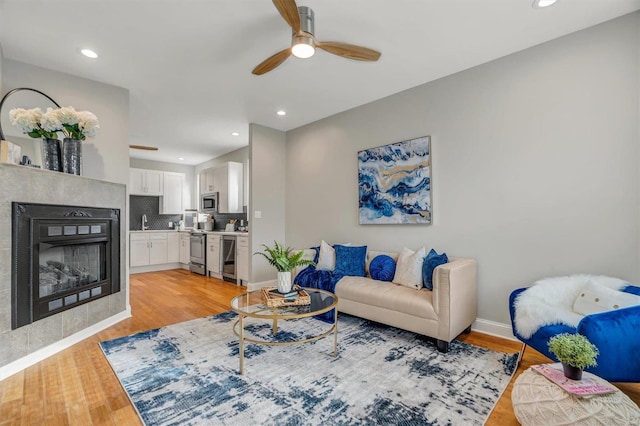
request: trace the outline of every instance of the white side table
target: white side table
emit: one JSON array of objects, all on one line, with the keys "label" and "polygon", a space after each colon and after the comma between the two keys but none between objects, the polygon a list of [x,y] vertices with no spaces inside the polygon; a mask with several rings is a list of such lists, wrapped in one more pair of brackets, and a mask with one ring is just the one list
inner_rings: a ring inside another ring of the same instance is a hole
[{"label": "white side table", "polygon": [[540,374],[528,369],[519,376],[514,383],[511,397],[515,416],[522,425],[527,426],[538,425],[542,426],[561,425],[640,425],[640,409],[630,398],[620,391],[608,394],[580,397],[570,394]]}]

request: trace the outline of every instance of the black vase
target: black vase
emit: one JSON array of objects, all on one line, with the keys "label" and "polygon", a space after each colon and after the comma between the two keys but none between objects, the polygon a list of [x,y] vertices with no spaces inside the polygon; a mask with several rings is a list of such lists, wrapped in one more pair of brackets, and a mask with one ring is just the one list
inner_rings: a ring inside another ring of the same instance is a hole
[{"label": "black vase", "polygon": [[47,170],[58,171],[62,171],[63,169],[62,164],[60,142],[58,139],[43,138],[42,144],[43,162],[43,168]]},{"label": "black vase", "polygon": [[64,138],[63,143],[63,171],[70,174],[81,175],[82,173],[82,143],[79,139]]},{"label": "black vase", "polygon": [[577,380],[578,381],[582,379],[582,374],[583,370],[579,368],[563,363],[562,363],[564,375],[568,378],[573,380]]}]

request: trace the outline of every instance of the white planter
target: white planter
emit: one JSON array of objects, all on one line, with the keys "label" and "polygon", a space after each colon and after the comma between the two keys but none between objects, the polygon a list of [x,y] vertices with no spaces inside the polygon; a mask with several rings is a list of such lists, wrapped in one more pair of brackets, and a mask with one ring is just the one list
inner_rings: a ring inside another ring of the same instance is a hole
[{"label": "white planter", "polygon": [[291,272],[279,272],[277,273],[278,285],[278,291],[281,293],[285,293],[290,292],[292,287],[291,278]]}]

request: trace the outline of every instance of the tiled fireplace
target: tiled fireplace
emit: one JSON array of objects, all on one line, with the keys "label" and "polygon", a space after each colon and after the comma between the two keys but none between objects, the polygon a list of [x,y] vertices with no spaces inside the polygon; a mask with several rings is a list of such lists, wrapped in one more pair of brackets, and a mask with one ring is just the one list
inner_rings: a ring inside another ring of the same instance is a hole
[{"label": "tiled fireplace", "polygon": [[[62,173],[0,163],[0,378],[19,370],[21,366],[79,339],[83,338],[130,316],[126,268],[127,197],[125,185]],[[17,258],[21,262],[36,254],[37,261],[21,266],[14,262],[13,233],[20,227],[29,227],[29,245],[18,248]],[[25,208],[30,224],[13,224],[14,205],[50,205],[41,212],[30,212],[29,208]],[[31,289],[21,295],[14,292],[14,273],[19,275],[18,269],[27,269]],[[14,314],[13,309],[20,300],[27,314]],[[52,217],[44,218],[50,212]]]},{"label": "tiled fireplace", "polygon": [[120,209],[12,202],[12,330],[119,291],[120,287]]}]

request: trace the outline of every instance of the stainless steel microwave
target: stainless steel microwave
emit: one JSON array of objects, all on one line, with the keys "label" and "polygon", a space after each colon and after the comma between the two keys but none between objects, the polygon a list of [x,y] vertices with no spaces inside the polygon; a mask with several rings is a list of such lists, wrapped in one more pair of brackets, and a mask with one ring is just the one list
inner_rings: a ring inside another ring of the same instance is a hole
[{"label": "stainless steel microwave", "polygon": [[218,212],[218,202],[219,192],[213,193],[201,194],[200,205],[200,212],[209,214]]}]

